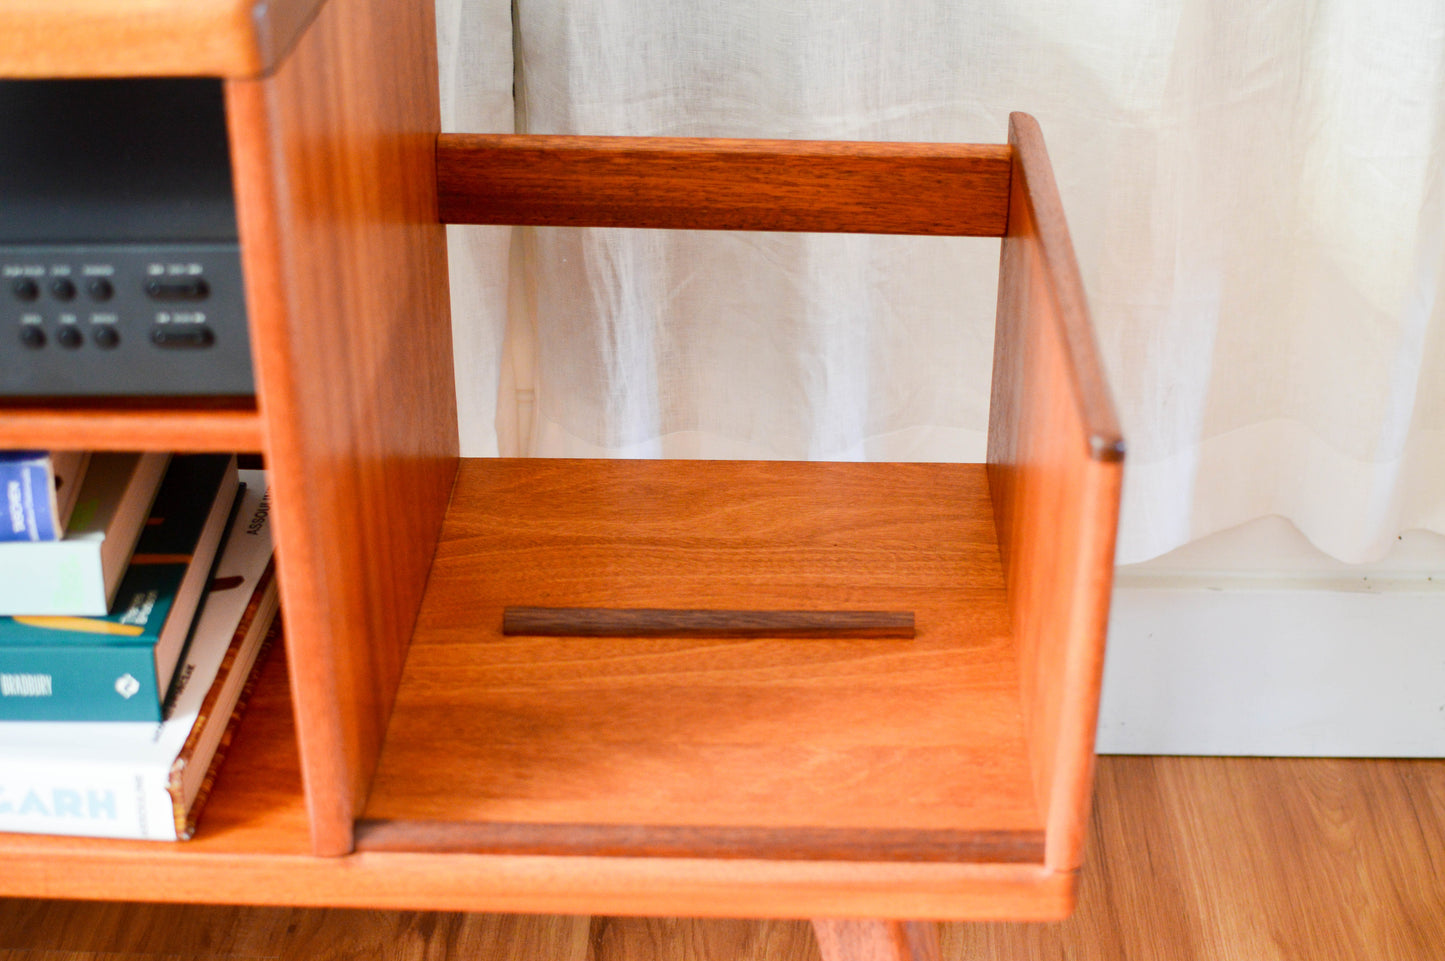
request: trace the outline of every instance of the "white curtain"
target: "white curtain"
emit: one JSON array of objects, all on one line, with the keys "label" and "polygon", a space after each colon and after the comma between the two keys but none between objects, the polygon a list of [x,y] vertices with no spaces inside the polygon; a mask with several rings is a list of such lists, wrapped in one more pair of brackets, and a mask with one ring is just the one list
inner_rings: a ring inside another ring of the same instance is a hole
[{"label": "white curtain", "polygon": [[[438,0],[445,118],[448,129],[513,130],[558,133],[1001,142],[1013,109],[1038,117],[1052,156],[1129,445],[1120,562],[1144,560],[1190,540],[1268,514],[1287,516],[1319,547],[1344,561],[1372,560],[1405,528],[1445,529],[1445,3],[1401,0],[1106,0],[1003,4],[972,0],[515,0]],[[983,456],[998,245],[978,239],[454,228],[452,257],[464,452],[473,454],[981,460]]]},{"label": "white curtain", "polygon": [[[508,267],[514,231],[505,227],[448,227],[454,353],[461,448],[465,457],[521,453],[515,442],[515,395],[510,367],[503,366],[509,297],[512,289]],[[455,132],[514,132],[512,9],[509,0],[436,0],[442,129]],[[499,416],[503,411],[512,419],[507,451],[500,449]]]}]

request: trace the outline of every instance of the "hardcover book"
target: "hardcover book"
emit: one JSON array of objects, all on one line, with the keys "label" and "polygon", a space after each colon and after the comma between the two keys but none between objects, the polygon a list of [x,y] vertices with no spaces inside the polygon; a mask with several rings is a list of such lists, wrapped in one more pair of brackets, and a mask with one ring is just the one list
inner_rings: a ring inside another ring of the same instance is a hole
[{"label": "hardcover book", "polygon": [[89,459],[63,539],[53,541],[0,543],[0,615],[104,615],[109,611],[171,456],[164,453],[94,453]]},{"label": "hardcover book", "polygon": [[157,494],[110,613],[102,617],[22,616],[0,618],[0,720],[160,721],[163,702],[198,607],[236,496],[238,480],[234,457],[222,455],[174,456]]},{"label": "hardcover book", "polygon": [[158,723],[0,722],[0,831],[179,841],[191,837],[265,649],[279,633],[265,477],[261,471],[241,471],[245,486],[222,556],[212,575],[206,602],[179,671],[164,722]]},{"label": "hardcover book", "polygon": [[0,542],[57,541],[63,536],[77,499],[79,483],[91,455],[86,451],[32,451],[0,451],[0,491],[3,495],[5,511],[0,526]]}]

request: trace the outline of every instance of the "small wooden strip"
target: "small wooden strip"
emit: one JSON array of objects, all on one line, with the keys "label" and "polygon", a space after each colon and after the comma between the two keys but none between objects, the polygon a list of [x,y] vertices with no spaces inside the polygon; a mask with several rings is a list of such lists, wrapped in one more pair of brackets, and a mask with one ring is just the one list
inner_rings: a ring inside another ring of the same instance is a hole
[{"label": "small wooden strip", "polygon": [[956,831],[951,830],[726,826],[457,822],[369,819],[356,822],[357,851],[620,857],[660,857],[818,861],[1040,864],[1044,857],[1044,832],[1037,830]]},{"label": "small wooden strip", "polygon": [[887,143],[524,135],[441,134],[437,142],[438,217],[442,223],[1001,236],[1006,228],[1011,154],[1008,145]]},{"label": "small wooden strip", "polygon": [[804,611],[507,607],[503,613],[503,635],[602,637],[745,637],[832,638],[912,638],[916,635],[913,612],[871,611]]}]

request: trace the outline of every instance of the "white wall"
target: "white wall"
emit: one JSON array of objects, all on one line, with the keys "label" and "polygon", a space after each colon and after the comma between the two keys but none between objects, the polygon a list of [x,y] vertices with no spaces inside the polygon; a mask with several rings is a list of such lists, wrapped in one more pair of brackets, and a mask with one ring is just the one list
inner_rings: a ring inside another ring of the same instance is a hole
[{"label": "white wall", "polygon": [[1445,537],[1425,532],[1408,532],[1385,559],[1365,566],[1343,565],[1314,550],[1287,521],[1271,517],[1195,543],[1154,561],[1117,571],[1098,738],[1100,753],[1326,756],[1445,757]]}]

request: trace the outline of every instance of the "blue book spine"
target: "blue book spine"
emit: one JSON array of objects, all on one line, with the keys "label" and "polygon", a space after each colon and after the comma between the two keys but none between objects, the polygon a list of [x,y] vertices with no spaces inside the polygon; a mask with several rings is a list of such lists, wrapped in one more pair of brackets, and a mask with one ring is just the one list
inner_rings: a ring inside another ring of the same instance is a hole
[{"label": "blue book spine", "polygon": [[48,453],[43,451],[0,451],[0,492],[3,496],[4,512],[0,524],[0,542],[57,540],[61,535],[55,514],[54,480]]}]

